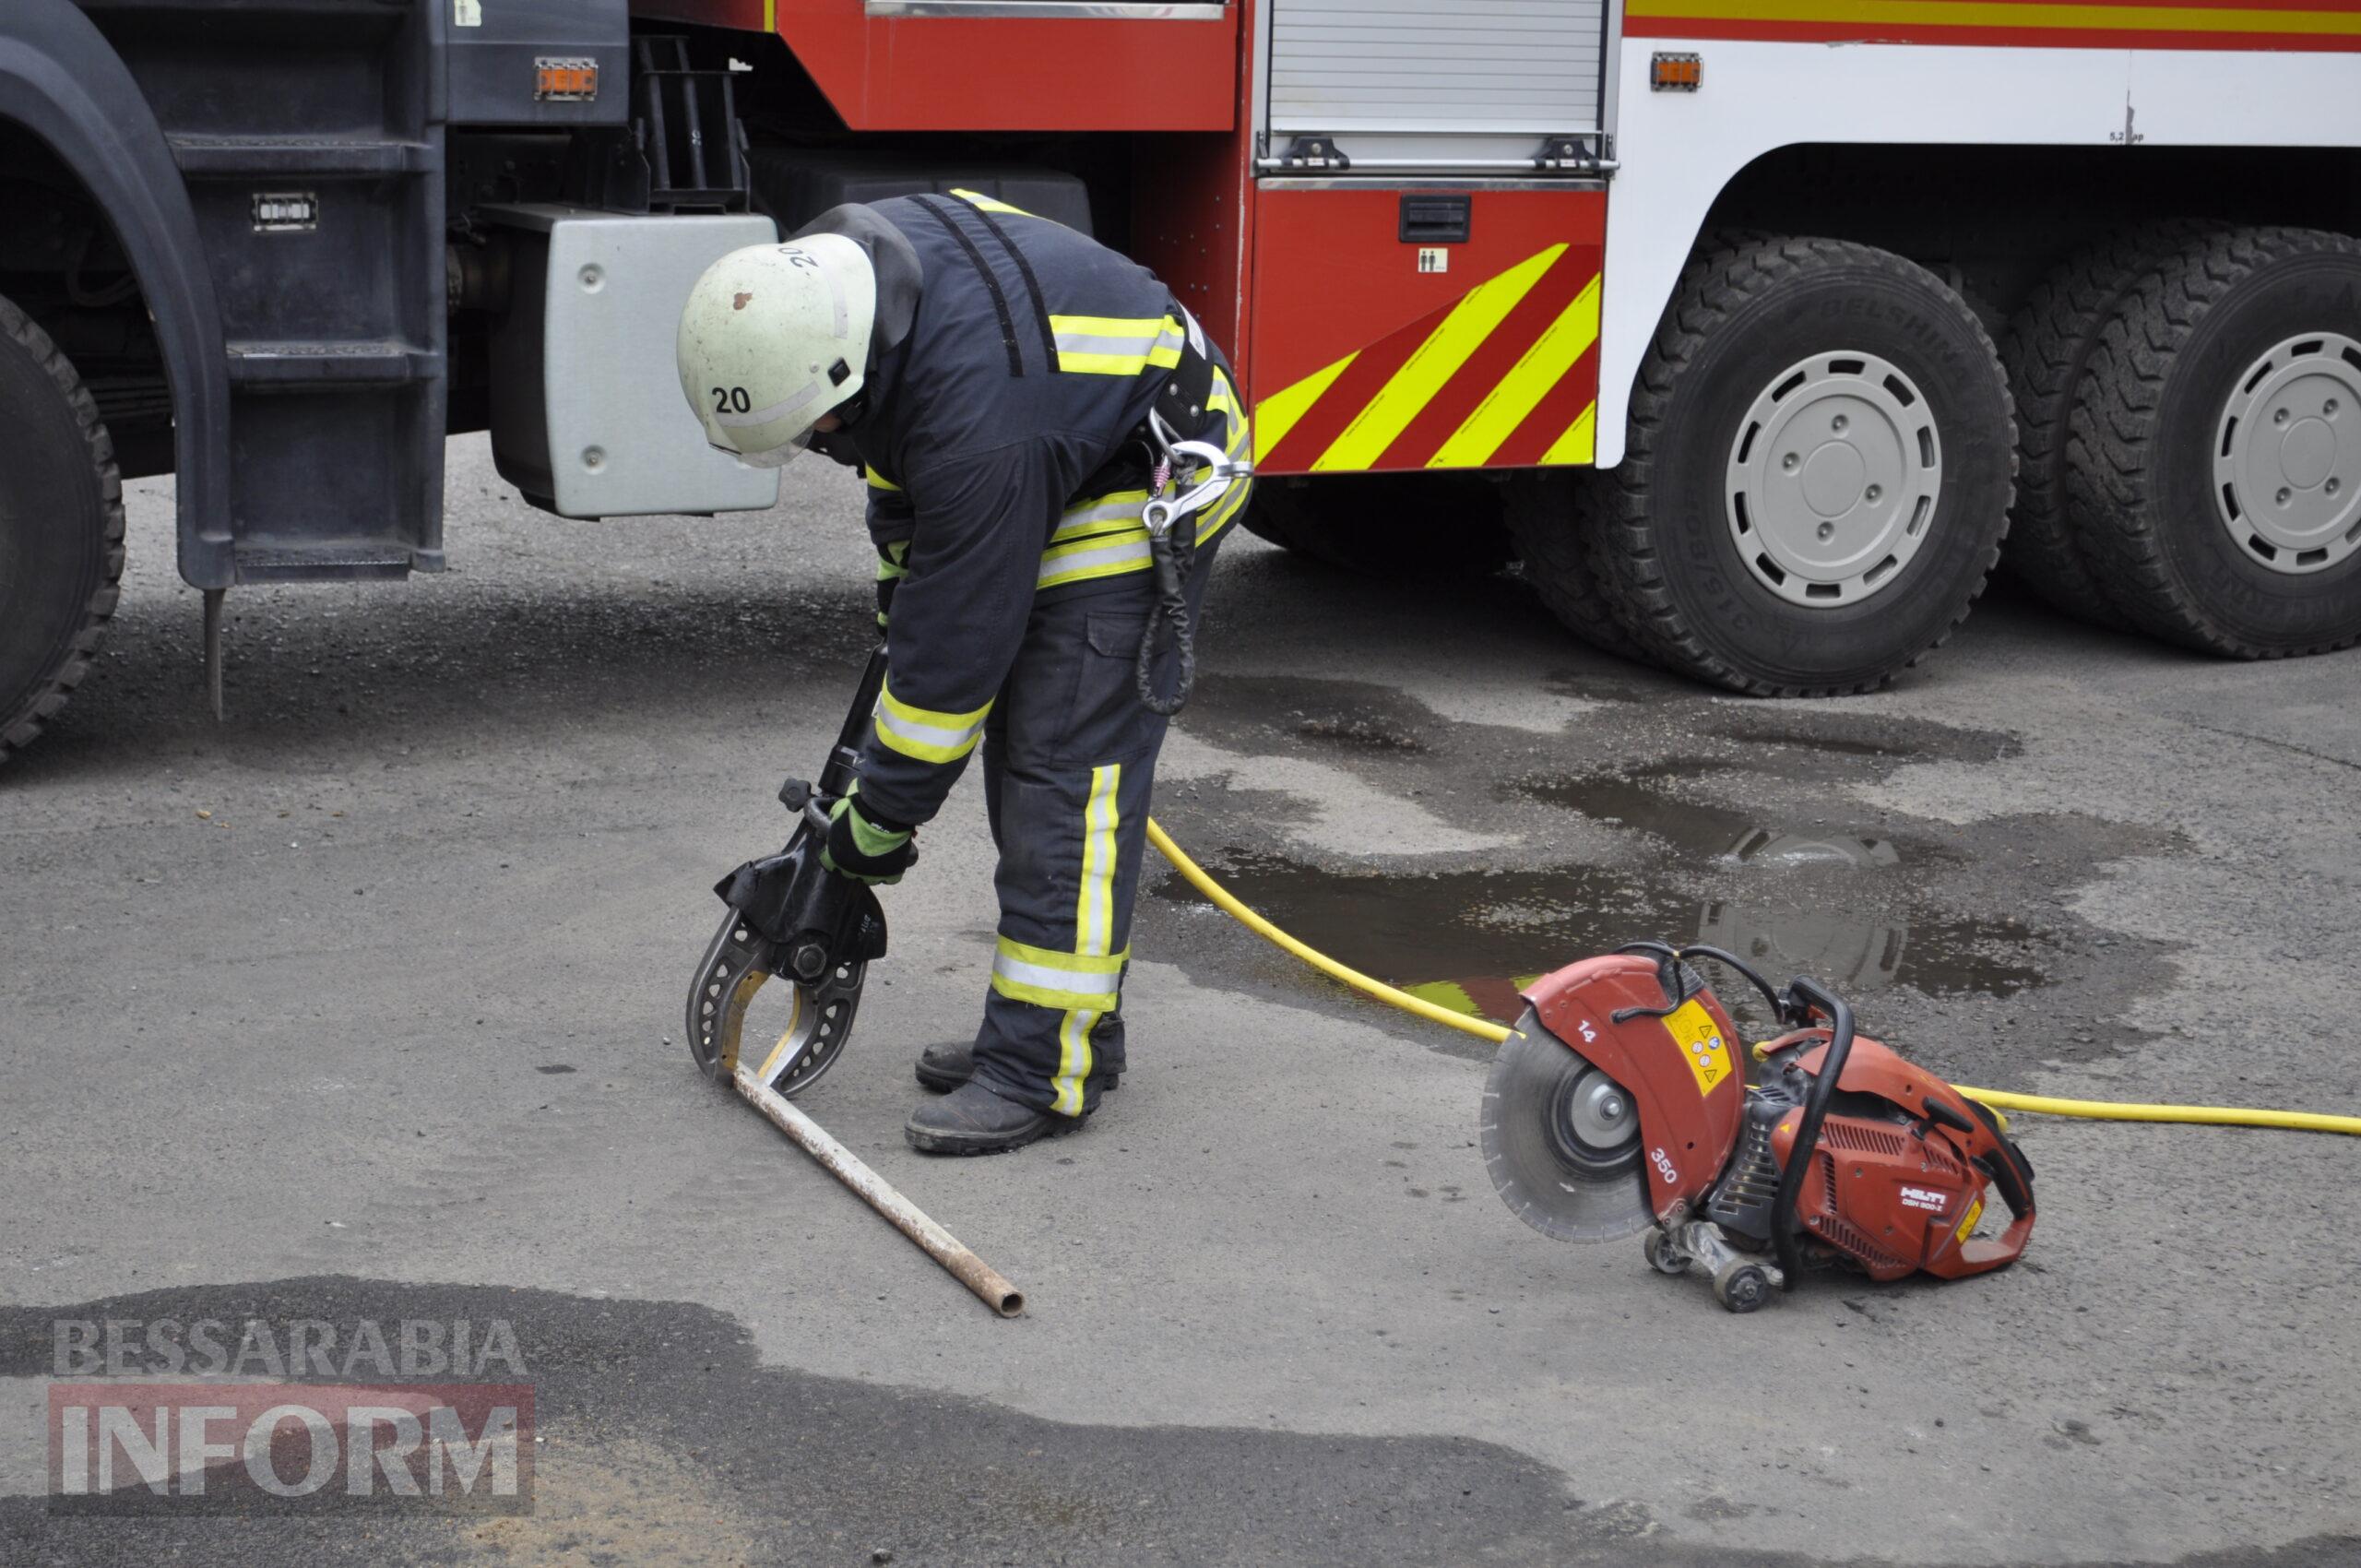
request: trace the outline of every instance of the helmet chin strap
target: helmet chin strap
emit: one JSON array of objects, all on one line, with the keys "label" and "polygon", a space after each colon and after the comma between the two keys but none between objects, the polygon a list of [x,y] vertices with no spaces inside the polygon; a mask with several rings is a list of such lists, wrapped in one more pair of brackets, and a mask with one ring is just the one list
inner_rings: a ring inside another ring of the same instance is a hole
[{"label": "helmet chin strap", "polygon": [[807,439],[807,449],[841,466],[859,468],[864,462],[855,445],[852,433],[867,411],[867,397],[865,390],[828,411],[838,421],[838,427],[832,431],[814,430]]},{"label": "helmet chin strap", "polygon": [[836,430],[825,432],[814,430],[808,438],[807,449],[838,465],[852,468],[860,467],[863,461],[856,446],[849,427],[840,427]]}]

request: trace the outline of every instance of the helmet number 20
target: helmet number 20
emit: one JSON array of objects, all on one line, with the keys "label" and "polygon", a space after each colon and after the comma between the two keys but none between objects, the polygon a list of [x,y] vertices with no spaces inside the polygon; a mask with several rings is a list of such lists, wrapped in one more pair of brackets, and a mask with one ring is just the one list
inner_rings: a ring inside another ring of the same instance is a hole
[{"label": "helmet number 20", "polygon": [[714,386],[710,392],[716,411],[743,413],[750,410],[751,404],[747,390],[742,386],[736,387]]}]

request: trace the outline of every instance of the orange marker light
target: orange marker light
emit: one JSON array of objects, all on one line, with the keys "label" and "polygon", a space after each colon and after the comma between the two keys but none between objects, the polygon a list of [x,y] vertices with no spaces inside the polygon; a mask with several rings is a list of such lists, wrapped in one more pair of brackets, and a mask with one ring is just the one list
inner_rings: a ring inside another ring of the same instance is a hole
[{"label": "orange marker light", "polygon": [[599,70],[595,60],[577,58],[552,59],[542,58],[536,61],[536,100],[553,101],[587,101],[596,100]]},{"label": "orange marker light", "polygon": [[1656,91],[1698,91],[1702,85],[1702,57],[1696,53],[1657,53],[1651,55],[1651,89]]}]

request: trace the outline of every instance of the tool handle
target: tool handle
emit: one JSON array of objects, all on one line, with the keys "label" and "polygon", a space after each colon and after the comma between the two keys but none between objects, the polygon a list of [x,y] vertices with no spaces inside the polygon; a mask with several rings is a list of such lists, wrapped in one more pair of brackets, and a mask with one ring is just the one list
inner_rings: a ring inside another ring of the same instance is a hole
[{"label": "tool handle", "polygon": [[[857,778],[855,765],[884,688],[887,671],[887,646],[882,642],[872,651],[854,694],[837,738],[816,782],[819,794],[832,800],[848,792]],[[819,830],[825,833],[825,814],[822,811]]]},{"label": "tool handle", "polygon": [[1821,1126],[1853,1043],[1856,1023],[1847,1002],[1806,977],[1797,976],[1788,983],[1786,1013],[1790,1023],[1808,1024],[1815,1011],[1828,1017],[1831,1039],[1806,1100],[1802,1117],[1774,1196],[1771,1218],[1772,1237],[1785,1277],[1782,1289],[1793,1289],[1802,1269],[1796,1210],[1803,1180],[1818,1144]]}]

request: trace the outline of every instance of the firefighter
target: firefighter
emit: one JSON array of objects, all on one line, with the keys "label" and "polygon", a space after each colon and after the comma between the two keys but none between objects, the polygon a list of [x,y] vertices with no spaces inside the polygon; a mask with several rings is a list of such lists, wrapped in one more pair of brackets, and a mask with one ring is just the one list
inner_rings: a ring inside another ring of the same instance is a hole
[{"label": "firefighter", "polygon": [[1170,632],[1152,647],[1151,679],[1134,680],[1143,640],[1185,605],[1192,626],[1220,538],[1247,500],[1242,481],[1175,525],[1164,595],[1142,511],[1150,497],[1150,413],[1172,434],[1247,455],[1247,421],[1225,359],[1168,290],[1145,269],[1076,232],[969,191],[837,207],[785,243],[740,250],[714,264],[694,287],[680,325],[679,370],[712,444],[751,464],[777,468],[808,446],[864,472],[889,672],[859,758],[857,788],[836,806],[823,859],[834,873],[873,884],[898,881],[915,844],[979,748],[997,861],[998,944],[981,1023],[971,1040],[922,1051],[917,1075],[942,1098],[922,1101],[905,1125],[909,1144],[927,1154],[996,1153],[1079,1127],[1125,1067],[1120,1000],[1155,766],[1181,671]]}]

